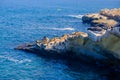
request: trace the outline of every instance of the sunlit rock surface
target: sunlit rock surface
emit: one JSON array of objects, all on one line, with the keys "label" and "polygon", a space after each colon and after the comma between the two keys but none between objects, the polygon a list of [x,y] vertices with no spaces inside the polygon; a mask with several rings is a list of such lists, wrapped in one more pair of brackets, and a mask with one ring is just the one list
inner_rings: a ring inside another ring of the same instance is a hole
[{"label": "sunlit rock surface", "polygon": [[115,26],[119,23],[114,20],[110,19],[105,20],[107,19],[100,19],[98,20],[93,20],[91,23],[92,26],[96,26],[103,27],[106,29],[110,29],[110,28]]},{"label": "sunlit rock surface", "polygon": [[[88,34],[86,33],[80,32],[76,32],[72,34],[66,34],[61,37],[57,37],[50,39],[46,37],[44,37],[41,41],[39,40],[35,41],[37,42],[32,45],[28,44],[19,46],[15,49],[31,50],[29,49],[32,48],[32,47],[38,50],[53,51],[51,52],[63,53],[61,52],[66,53],[68,51],[72,51],[70,49],[70,45],[72,41],[70,40],[74,40],[76,37],[76,39],[80,37],[80,38],[84,40],[84,38],[88,37]],[[83,42],[79,41],[81,42],[76,44],[78,44],[82,43],[83,45]]]},{"label": "sunlit rock surface", "polygon": [[105,16],[109,18],[109,19],[113,19],[120,22],[120,8],[116,8],[112,9],[104,9],[100,11],[100,14]]},{"label": "sunlit rock surface", "polygon": [[87,14],[82,17],[82,21],[85,23],[90,23],[94,20],[105,19],[106,21],[107,17],[102,15],[101,15],[98,13],[94,13],[92,14]]},{"label": "sunlit rock surface", "polygon": [[91,14],[87,14],[82,17],[83,22],[86,23],[90,24],[92,26],[96,26],[103,27],[107,29],[115,26],[120,22],[120,9],[104,9],[102,10],[98,13]]}]

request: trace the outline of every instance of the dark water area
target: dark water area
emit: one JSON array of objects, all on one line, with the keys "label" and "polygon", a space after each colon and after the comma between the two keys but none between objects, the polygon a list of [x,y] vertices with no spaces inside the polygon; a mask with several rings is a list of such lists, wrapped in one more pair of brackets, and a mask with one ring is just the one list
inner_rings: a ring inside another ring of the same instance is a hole
[{"label": "dark water area", "polygon": [[89,25],[82,24],[81,18],[84,14],[97,12],[101,9],[106,8],[120,8],[120,0],[70,0],[43,0],[45,1],[37,0],[1,0],[0,3],[0,80],[111,80],[109,79],[118,80],[114,78],[117,75],[113,73],[113,78],[111,77],[112,73],[107,72],[107,68],[100,69],[100,68],[94,66],[88,65],[83,62],[79,61],[50,59],[44,58],[35,54],[14,50],[14,49],[17,45],[25,43],[34,41],[38,39],[42,39],[43,36],[47,36],[51,38],[53,37],[60,36],[67,33],[71,33],[77,31],[86,31],[87,26]]}]

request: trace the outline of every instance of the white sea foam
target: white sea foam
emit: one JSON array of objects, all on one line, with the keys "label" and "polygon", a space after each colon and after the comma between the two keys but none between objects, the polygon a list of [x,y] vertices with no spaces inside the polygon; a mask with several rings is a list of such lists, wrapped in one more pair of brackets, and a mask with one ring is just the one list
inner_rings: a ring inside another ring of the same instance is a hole
[{"label": "white sea foam", "polygon": [[52,28],[38,28],[40,29],[44,30],[42,29],[49,30],[57,30],[60,31],[58,30],[63,31],[71,31],[75,30],[75,29],[71,27],[64,28],[60,28],[52,27],[54,28],[50,27]]},{"label": "white sea foam", "polygon": [[76,29],[72,28],[68,27],[69,28],[49,28],[47,29],[56,30],[64,30],[62,31],[66,30],[68,30],[72,31]]},{"label": "white sea foam", "polygon": [[63,9],[59,8],[58,7],[57,11],[61,11]]},{"label": "white sea foam", "polygon": [[[54,28],[50,27],[52,28],[44,27],[39,27],[38,29],[42,30],[40,29],[44,30],[42,29],[47,30],[58,30],[63,31],[68,30],[66,31],[71,31],[75,30],[75,29],[71,27],[64,28],[60,28],[52,27]],[[37,28],[30,28],[28,29],[33,29],[32,30]],[[27,29],[28,28],[25,28],[23,29]]]},{"label": "white sea foam", "polygon": [[16,63],[20,63],[31,62],[31,60],[29,59],[23,59],[21,60],[15,59],[11,57],[4,56],[0,56],[0,58],[5,59],[9,61],[11,61]]},{"label": "white sea foam", "polygon": [[82,18],[84,16],[82,15],[68,15],[69,17],[78,18]]}]

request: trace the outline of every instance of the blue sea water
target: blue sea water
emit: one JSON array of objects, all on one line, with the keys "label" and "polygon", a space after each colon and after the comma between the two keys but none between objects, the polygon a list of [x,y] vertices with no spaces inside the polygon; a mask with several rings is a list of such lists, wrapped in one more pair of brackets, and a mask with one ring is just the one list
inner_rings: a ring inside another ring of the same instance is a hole
[{"label": "blue sea water", "polygon": [[106,8],[120,8],[120,0],[51,0],[43,0],[45,1],[37,0],[0,0],[0,80],[107,80],[106,76],[101,76],[98,69],[94,68],[91,67],[81,62],[77,63],[61,60],[48,59],[35,55],[37,54],[28,53],[21,51],[14,50],[14,49],[17,45],[25,43],[34,41],[38,39],[42,39],[43,36],[47,36],[51,38],[56,36],[60,36],[67,33],[71,33],[77,31],[86,31],[87,26],[89,25],[82,24],[81,18],[84,14],[97,12],[101,9]]}]

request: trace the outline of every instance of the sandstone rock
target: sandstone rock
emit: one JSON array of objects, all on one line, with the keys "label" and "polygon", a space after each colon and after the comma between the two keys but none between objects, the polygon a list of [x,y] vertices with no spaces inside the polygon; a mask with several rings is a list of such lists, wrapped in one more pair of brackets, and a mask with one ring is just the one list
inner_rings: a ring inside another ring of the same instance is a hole
[{"label": "sandstone rock", "polygon": [[94,27],[97,27],[95,26],[100,27],[107,29],[111,29],[109,28],[114,27],[119,23],[120,23],[120,8],[118,9],[104,9],[99,12],[100,13],[92,14],[88,14],[82,17],[83,22],[89,24]]},{"label": "sandstone rock", "polygon": [[85,23],[90,23],[94,20],[105,19],[106,19],[108,18],[97,13],[95,14],[88,14],[82,17],[82,21]]},{"label": "sandstone rock", "polygon": [[119,22],[120,22],[120,8],[116,9],[118,8],[113,8],[115,9],[104,9],[100,11],[100,14],[105,16],[111,19],[113,19]]},{"label": "sandstone rock", "polygon": [[49,42],[49,38],[48,38],[45,36],[42,40],[43,45],[44,44],[47,44]]},{"label": "sandstone rock", "polygon": [[[38,43],[35,44],[30,46],[26,45],[22,46],[17,46],[19,47],[15,49],[25,50],[29,51],[36,52],[36,51],[40,53],[38,54],[42,54],[42,51],[46,51],[51,53],[51,52],[56,54],[63,55],[71,55],[75,57],[82,58],[89,62],[89,61],[93,62],[91,61],[98,61],[102,62],[106,64],[115,64],[120,65],[119,60],[120,62],[120,48],[119,44],[120,42],[120,38],[112,34],[110,34],[111,36],[106,37],[108,38],[103,38],[101,41],[97,42],[95,42],[88,38],[88,34],[83,32],[75,32],[75,33],[67,35],[65,35],[59,38],[54,38],[49,41],[46,45],[43,43],[42,42]],[[48,53],[44,54],[47,55],[47,54]],[[73,53],[68,53],[71,52]],[[51,55],[53,55],[52,53]]]},{"label": "sandstone rock", "polygon": [[114,20],[110,19],[109,20],[107,19],[108,20],[104,19],[100,19],[98,20],[93,20],[91,23],[92,26],[97,26],[107,29],[111,29],[111,27],[114,27],[119,23]]}]

